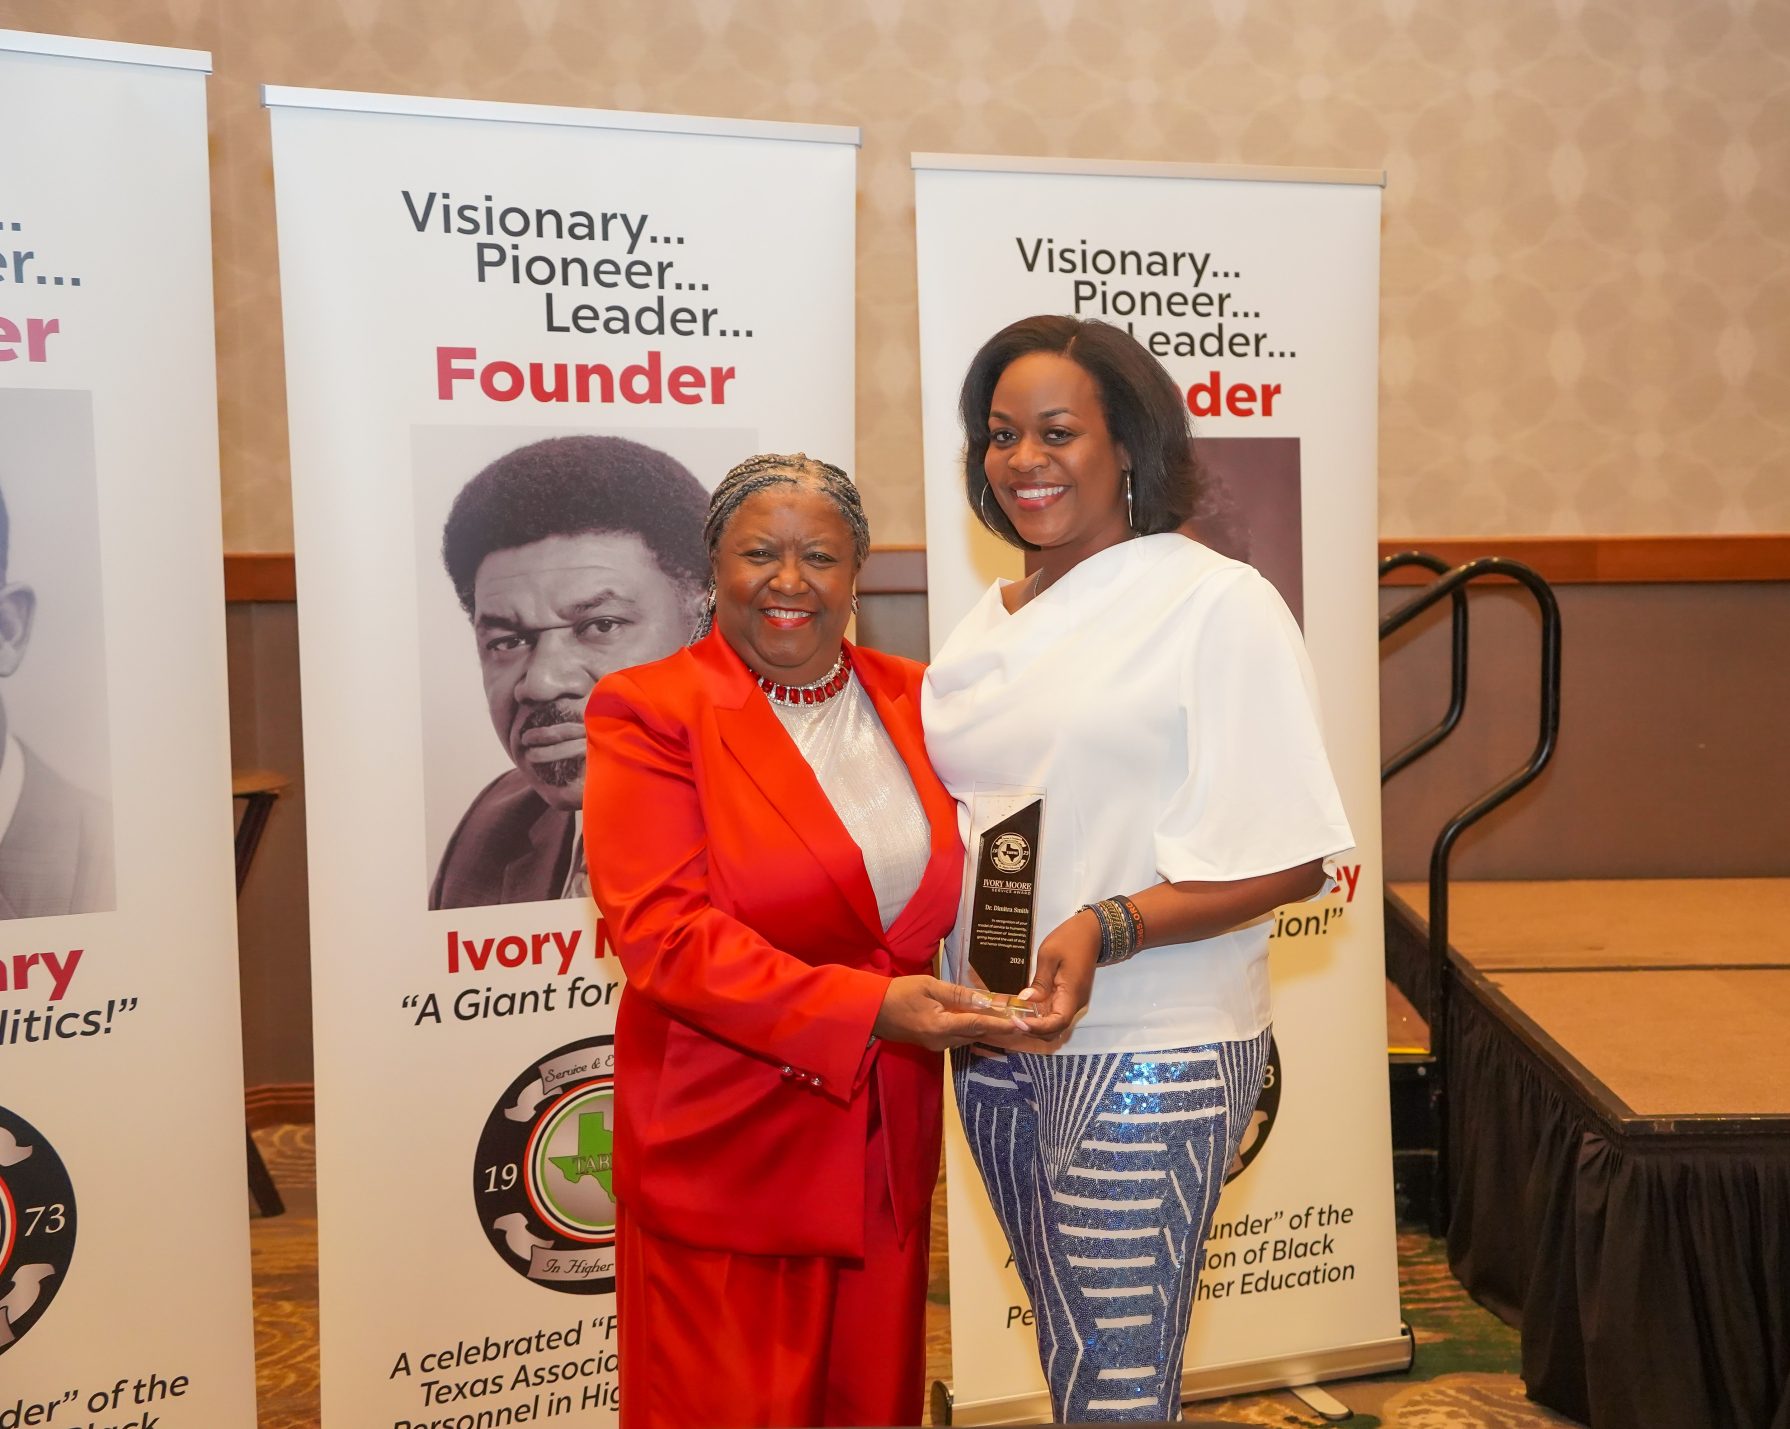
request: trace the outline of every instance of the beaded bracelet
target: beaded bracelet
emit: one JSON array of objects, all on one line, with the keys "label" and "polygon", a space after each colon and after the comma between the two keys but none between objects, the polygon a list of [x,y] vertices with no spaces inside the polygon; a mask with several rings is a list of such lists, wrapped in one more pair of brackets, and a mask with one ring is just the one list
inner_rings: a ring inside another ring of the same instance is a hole
[{"label": "beaded bracelet", "polygon": [[1100,938],[1096,959],[1096,966],[1105,966],[1110,962],[1113,946],[1112,929],[1105,910],[1095,903],[1080,904],[1080,911],[1089,911],[1095,916]]},{"label": "beaded bracelet", "polygon": [[1101,939],[1096,966],[1108,966],[1128,960],[1141,949],[1143,940],[1143,920],[1134,904],[1128,897],[1120,896],[1082,905],[1083,909],[1094,913],[1100,925]]}]

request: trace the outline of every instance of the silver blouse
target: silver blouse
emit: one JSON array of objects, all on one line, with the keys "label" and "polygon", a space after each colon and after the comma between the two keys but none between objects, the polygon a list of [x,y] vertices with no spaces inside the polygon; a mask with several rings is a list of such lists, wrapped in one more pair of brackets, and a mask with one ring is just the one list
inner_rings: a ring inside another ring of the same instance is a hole
[{"label": "silver blouse", "polygon": [[789,705],[773,700],[769,703],[813,771],[844,826],[861,850],[884,929],[891,926],[919,887],[930,855],[930,826],[906,764],[896,750],[871,701],[854,675],[839,694],[817,705]]}]

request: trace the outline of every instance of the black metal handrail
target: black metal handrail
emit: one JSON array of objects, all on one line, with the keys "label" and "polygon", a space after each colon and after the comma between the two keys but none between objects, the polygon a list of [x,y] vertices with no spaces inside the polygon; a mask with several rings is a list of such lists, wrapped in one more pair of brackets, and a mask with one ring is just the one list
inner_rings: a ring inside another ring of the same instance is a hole
[{"label": "black metal handrail", "polygon": [[[1468,636],[1468,604],[1465,590],[1457,588],[1452,595],[1452,653],[1450,703],[1441,721],[1393,754],[1383,765],[1381,773],[1382,785],[1442,742],[1458,725],[1465,709],[1467,696]],[[1393,571],[1414,566],[1421,567],[1439,575],[1446,575],[1453,569],[1446,561],[1428,552],[1409,550],[1382,558],[1379,563],[1379,576],[1382,580]],[[1397,627],[1382,622],[1379,636],[1383,639]]]},{"label": "black metal handrail", "polygon": [[[1439,1204],[1445,1221],[1449,1204],[1447,1077],[1449,908],[1448,865],[1459,836],[1532,782],[1551,760],[1558,740],[1560,712],[1561,624],[1558,603],[1549,584],[1529,566],[1505,557],[1483,557],[1454,568],[1381,621],[1381,639],[1399,630],[1444,598],[1463,598],[1466,585],[1490,577],[1507,578],[1524,586],[1535,600],[1541,619],[1539,725],[1537,741],[1527,760],[1491,790],[1468,804],[1445,823],[1432,848],[1429,873],[1428,946],[1430,1043],[1436,1074],[1432,1081],[1432,1099],[1437,1113]],[[1465,623],[1456,607],[1457,679],[1465,683]],[[1423,564],[1434,570],[1433,558],[1414,552],[1402,564]],[[1441,726],[1430,748],[1449,732]]]}]

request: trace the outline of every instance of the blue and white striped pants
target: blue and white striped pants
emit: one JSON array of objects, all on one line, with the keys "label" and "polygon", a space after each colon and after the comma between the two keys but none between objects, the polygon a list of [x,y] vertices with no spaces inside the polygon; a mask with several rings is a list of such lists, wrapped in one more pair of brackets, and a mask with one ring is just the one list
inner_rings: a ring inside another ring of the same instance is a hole
[{"label": "blue and white striped pants", "polygon": [[1035,1312],[1040,1355],[1057,1422],[1172,1419],[1179,1416],[1181,1367],[1192,1300],[1220,1191],[1262,1086],[1270,1033],[1246,1040],[1162,1052],[1046,1055],[966,1048],[953,1053],[954,1082],[966,1135]]}]

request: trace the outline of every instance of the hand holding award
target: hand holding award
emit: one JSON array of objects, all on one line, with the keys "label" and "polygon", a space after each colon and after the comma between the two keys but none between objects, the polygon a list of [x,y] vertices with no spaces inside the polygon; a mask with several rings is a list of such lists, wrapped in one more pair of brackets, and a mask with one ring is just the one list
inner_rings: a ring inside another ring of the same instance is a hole
[{"label": "hand holding award", "polygon": [[1013,1019],[1015,1033],[993,1040],[1032,1049],[1059,1041],[1089,997],[1099,932],[1079,925],[1093,920],[1073,918],[1046,936],[1035,957],[1032,952],[1045,794],[1037,789],[980,790],[971,797],[970,869],[964,908],[949,964],[951,976],[966,987],[969,1006]]},{"label": "hand holding award", "polygon": [[1089,1002],[1100,945],[1100,933],[1095,917],[1081,909],[1045,937],[1039,946],[1031,987],[1031,1004],[1036,1010],[1036,1019],[1030,1029],[1035,1037],[1056,1037],[1067,1032],[1074,1017]]}]

